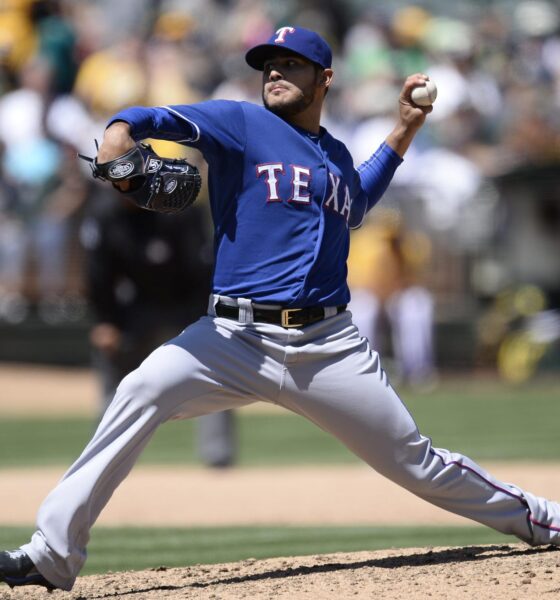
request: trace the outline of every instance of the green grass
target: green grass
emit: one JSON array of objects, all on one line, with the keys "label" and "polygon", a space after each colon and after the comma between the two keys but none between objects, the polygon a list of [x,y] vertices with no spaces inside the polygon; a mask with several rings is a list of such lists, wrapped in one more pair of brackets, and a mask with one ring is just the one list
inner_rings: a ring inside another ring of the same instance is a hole
[{"label": "green grass", "polygon": [[[430,436],[436,446],[464,453],[476,460],[560,460],[560,386],[553,383],[512,390],[495,384],[472,381],[443,385],[428,396],[405,391],[401,394],[424,434]],[[240,413],[237,423],[239,465],[270,465],[352,463],[357,460],[338,442],[302,418],[287,412],[279,414]],[[76,458],[93,432],[93,424],[89,419],[75,418],[52,420],[25,418],[5,418],[0,421],[0,467],[68,465]],[[139,462],[145,464],[197,464],[194,439],[195,429],[193,422],[172,422],[164,425],[157,432]]]},{"label": "green grass", "polygon": [[499,460],[560,461],[560,379],[543,384],[520,388],[509,388],[496,384],[487,383],[481,386],[476,380],[444,386],[427,396],[403,396],[422,432],[432,438],[434,445],[463,453],[477,460]]},{"label": "green grass", "polygon": [[[518,541],[483,527],[382,527],[363,526],[341,527],[271,527],[174,528],[94,528],[88,551],[89,557],[82,574],[100,573],[110,571],[137,570],[162,566],[172,567],[237,561],[242,559],[308,555],[338,552],[369,551],[390,548],[437,546],[459,546],[496,543],[501,544]],[[32,528],[0,527],[0,548],[16,548],[28,539],[32,532]]]}]

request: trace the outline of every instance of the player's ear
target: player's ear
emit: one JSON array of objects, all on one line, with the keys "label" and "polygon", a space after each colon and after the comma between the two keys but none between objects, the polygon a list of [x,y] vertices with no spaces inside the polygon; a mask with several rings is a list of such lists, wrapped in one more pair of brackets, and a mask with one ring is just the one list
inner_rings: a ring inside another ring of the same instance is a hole
[{"label": "player's ear", "polygon": [[330,86],[333,76],[333,70],[329,68],[327,68],[322,71],[320,79],[320,85],[321,85],[328,88]]},{"label": "player's ear", "polygon": [[319,75],[318,86],[325,88],[325,95],[327,94],[330,85],[332,81],[333,75],[333,69],[327,68],[320,71]]}]

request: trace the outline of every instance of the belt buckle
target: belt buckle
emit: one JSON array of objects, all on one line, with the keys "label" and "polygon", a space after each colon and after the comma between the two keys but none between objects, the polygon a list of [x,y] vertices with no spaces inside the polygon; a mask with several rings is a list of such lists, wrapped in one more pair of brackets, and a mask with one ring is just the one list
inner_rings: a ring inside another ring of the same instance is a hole
[{"label": "belt buckle", "polygon": [[281,310],[281,323],[282,327],[287,328],[291,328],[298,327],[302,324],[299,323],[295,324],[290,323],[291,317],[291,313],[301,311],[297,308],[293,308],[291,309],[285,309]]}]

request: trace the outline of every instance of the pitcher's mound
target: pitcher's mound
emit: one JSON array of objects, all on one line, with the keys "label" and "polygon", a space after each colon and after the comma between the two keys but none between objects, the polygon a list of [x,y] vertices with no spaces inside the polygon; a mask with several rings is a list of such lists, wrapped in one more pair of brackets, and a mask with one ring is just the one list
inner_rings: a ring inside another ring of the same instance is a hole
[{"label": "pitcher's mound", "polygon": [[71,593],[57,591],[51,594],[37,588],[19,588],[11,592],[3,586],[0,596],[1,600],[58,598],[71,600],[116,599],[130,600],[195,599],[235,600],[242,599],[338,600],[354,598],[415,600],[425,598],[453,600],[458,599],[490,598],[494,599],[553,598],[560,594],[560,554],[552,547],[532,549],[521,544],[446,548],[397,549],[372,552],[346,553],[258,560],[250,559],[234,563],[168,569],[164,566],[147,571],[118,573],[80,577]]}]

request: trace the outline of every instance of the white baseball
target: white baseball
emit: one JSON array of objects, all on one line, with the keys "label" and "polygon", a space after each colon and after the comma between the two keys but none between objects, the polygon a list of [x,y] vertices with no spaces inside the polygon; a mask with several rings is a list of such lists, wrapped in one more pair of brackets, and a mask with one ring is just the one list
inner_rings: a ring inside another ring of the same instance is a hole
[{"label": "white baseball", "polygon": [[424,85],[418,86],[412,89],[411,98],[414,103],[419,106],[431,106],[437,97],[437,88],[435,84],[432,80],[427,80]]}]

